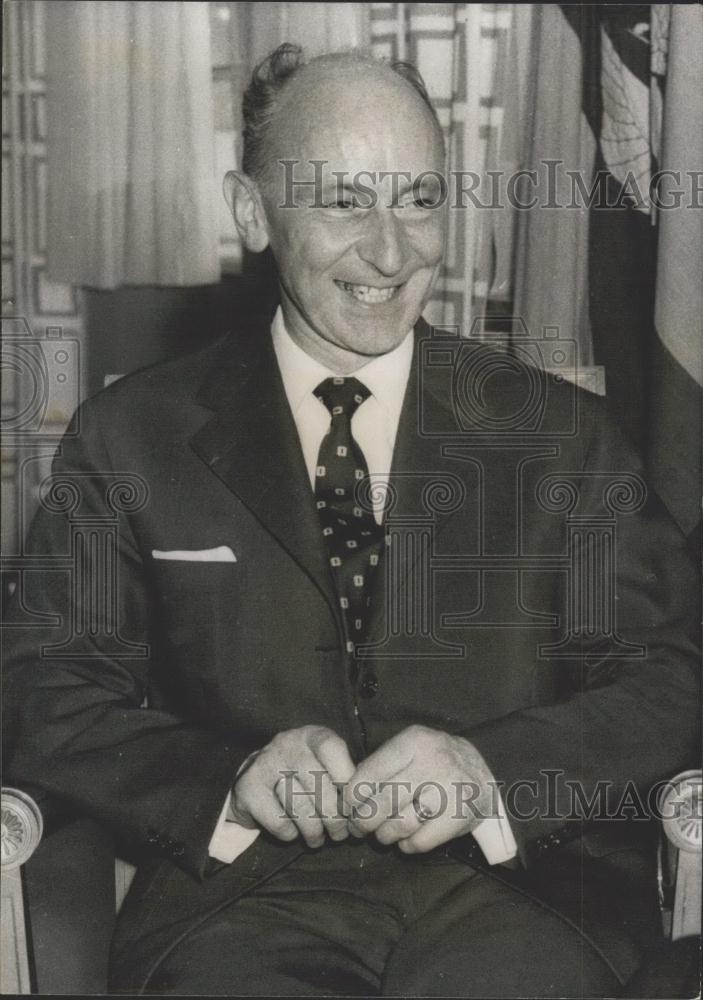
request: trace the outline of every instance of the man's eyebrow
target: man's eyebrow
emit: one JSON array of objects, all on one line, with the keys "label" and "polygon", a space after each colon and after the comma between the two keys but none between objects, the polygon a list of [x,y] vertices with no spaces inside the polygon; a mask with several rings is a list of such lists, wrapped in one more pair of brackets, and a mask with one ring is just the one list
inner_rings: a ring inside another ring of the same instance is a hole
[{"label": "man's eyebrow", "polygon": [[323,181],[320,189],[324,196],[362,193],[369,196],[369,191],[381,183],[391,183],[395,195],[400,199],[411,193],[425,193],[429,190],[434,190],[439,182],[437,176],[432,172],[427,172],[421,176],[415,177],[408,171],[360,171],[355,174],[339,171],[337,175],[327,176]]},{"label": "man's eyebrow", "polygon": [[[402,194],[417,186],[417,178],[413,178],[409,171],[363,171],[353,174],[339,172],[340,176],[327,177],[322,185],[323,190],[344,190],[353,191],[375,185],[395,176],[398,178],[395,187]],[[428,184],[437,184],[437,178],[431,173],[427,174],[420,179],[420,186],[424,187]]]}]

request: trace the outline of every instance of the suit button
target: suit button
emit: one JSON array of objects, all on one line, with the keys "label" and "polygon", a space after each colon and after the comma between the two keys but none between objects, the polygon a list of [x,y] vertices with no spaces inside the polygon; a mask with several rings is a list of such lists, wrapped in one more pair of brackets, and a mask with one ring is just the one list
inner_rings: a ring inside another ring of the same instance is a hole
[{"label": "suit button", "polygon": [[379,685],[379,681],[375,674],[371,671],[368,671],[363,677],[360,683],[360,692],[363,698],[370,698],[376,695]]}]

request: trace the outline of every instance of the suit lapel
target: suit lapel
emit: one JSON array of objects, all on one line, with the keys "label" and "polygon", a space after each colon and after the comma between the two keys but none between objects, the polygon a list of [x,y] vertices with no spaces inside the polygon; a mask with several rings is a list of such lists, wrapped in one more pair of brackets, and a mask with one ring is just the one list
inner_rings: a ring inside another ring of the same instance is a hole
[{"label": "suit lapel", "polygon": [[[398,427],[390,479],[391,486],[398,497],[398,503],[390,515],[390,520],[422,513],[433,518],[435,539],[451,525],[454,533],[465,518],[467,505],[472,503],[476,485],[474,476],[467,469],[466,464],[445,455],[445,450],[452,440],[449,434],[444,439],[435,433],[427,434],[427,428],[450,427],[456,423],[451,401],[443,383],[436,386],[431,371],[423,368],[422,341],[430,336],[430,327],[421,318],[416,326],[413,361]],[[423,503],[421,497],[423,486],[453,482],[456,488],[463,489],[464,500],[453,508],[450,503],[446,511],[432,513]]]},{"label": "suit lapel", "polygon": [[[313,580],[327,600],[336,620],[340,622],[338,602],[326,557],[297,429],[290,411],[271,340],[269,322],[259,322],[242,337],[230,339],[201,387],[197,401],[215,412],[213,418],[191,439],[191,446],[213,473],[238,497]],[[414,356],[398,427],[390,480],[399,499],[388,520],[422,512],[420,500],[423,485],[435,481],[448,472],[461,478],[467,488],[467,501],[474,487],[466,478],[467,467],[442,456],[441,441],[422,432],[423,423],[445,425],[451,417],[451,402],[436,391],[420,369],[422,358],[419,342],[430,334],[426,323],[420,320],[416,328]],[[453,523],[456,532],[466,523],[466,500],[455,512],[433,517],[435,540]],[[377,593],[373,605],[379,606]]]},{"label": "suit lapel", "polygon": [[241,339],[227,344],[221,357],[200,389],[198,402],[216,411],[214,417],[191,439],[191,446],[210,469],[247,507],[288,552],[315,583],[328,601],[336,618],[340,614],[323,548],[319,524],[296,426],[288,404],[267,325],[262,323]]},{"label": "suit lapel", "polygon": [[[442,386],[435,385],[430,372],[423,368],[422,341],[431,335],[429,325],[421,318],[416,326],[413,361],[399,421],[390,476],[390,491],[397,499],[384,521],[387,531],[410,524],[431,523],[434,549],[440,549],[438,542],[451,526],[451,551],[456,552],[470,552],[475,548],[478,530],[477,485],[475,470],[471,464],[451,459],[443,453],[448,440],[426,433],[426,427],[452,427],[455,421],[450,398]],[[388,613],[384,592],[388,584],[404,587],[416,572],[422,573],[420,566],[423,556],[421,546],[406,548],[398,554],[394,563],[402,579],[393,583],[387,579],[389,568],[388,550],[382,571],[377,575],[372,598],[372,623],[369,630],[370,639],[379,641],[389,628],[384,616]],[[423,495],[424,489],[433,484],[441,491],[443,485],[458,491],[459,503],[442,512],[427,507],[428,494]]]}]

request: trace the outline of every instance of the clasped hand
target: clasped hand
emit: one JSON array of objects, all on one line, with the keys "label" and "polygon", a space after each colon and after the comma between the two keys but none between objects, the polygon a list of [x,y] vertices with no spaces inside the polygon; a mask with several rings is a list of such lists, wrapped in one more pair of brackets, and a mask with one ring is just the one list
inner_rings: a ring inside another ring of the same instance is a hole
[{"label": "clasped hand", "polygon": [[260,826],[281,840],[290,841],[300,835],[309,847],[320,847],[327,836],[335,841],[374,834],[381,844],[396,844],[405,853],[422,853],[472,831],[492,810],[493,777],[484,759],[469,740],[420,725],[414,725],[396,734],[355,768],[345,741],[331,730],[321,726],[305,726],[282,732],[256,755],[237,778],[232,793],[231,818],[245,826]]}]

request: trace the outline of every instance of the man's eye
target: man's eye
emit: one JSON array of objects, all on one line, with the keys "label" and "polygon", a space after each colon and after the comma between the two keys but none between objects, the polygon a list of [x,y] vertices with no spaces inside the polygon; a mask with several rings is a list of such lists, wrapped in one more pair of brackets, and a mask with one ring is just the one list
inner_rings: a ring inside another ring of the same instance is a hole
[{"label": "man's eye", "polygon": [[343,210],[348,209],[352,209],[359,206],[355,199],[338,199],[327,205],[328,208],[339,209]]}]

